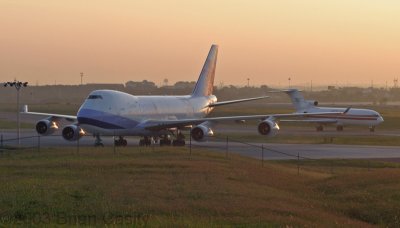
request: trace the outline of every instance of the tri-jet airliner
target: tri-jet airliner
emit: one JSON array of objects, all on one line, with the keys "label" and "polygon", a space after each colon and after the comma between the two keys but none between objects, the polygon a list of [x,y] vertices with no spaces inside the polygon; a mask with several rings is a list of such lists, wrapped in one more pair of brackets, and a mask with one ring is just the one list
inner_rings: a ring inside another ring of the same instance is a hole
[{"label": "tri-jet airliner", "polygon": [[[337,131],[343,131],[344,126],[353,125],[357,125],[368,126],[371,132],[375,131],[375,127],[384,121],[382,116],[377,112],[373,110],[369,109],[363,109],[351,108],[346,115],[337,114],[327,115],[314,115],[307,118],[303,120],[283,120],[281,121],[307,122],[316,124],[316,131],[323,131],[323,126],[329,124],[335,124]],[[291,89],[287,90],[282,90],[290,96],[292,103],[296,110],[295,114],[296,113],[305,113],[314,114],[330,112],[343,112],[347,108],[329,107],[318,107],[318,101],[312,100],[305,100],[303,96],[299,90],[295,89]]]},{"label": "tri-jet airliner", "polygon": [[[95,145],[102,145],[100,136],[119,136],[115,141],[116,146],[126,146],[127,142],[123,136],[139,136],[143,137],[140,141],[140,145],[149,145],[152,138],[160,138],[160,145],[185,145],[185,139],[180,130],[190,129],[190,135],[196,141],[204,141],[214,134],[212,128],[214,124],[223,121],[242,121],[252,119],[257,119],[261,121],[257,128],[260,134],[273,137],[279,129],[276,119],[291,117],[303,117],[309,115],[305,113],[238,116],[232,116],[207,118],[206,116],[217,106],[265,98],[261,97],[252,98],[229,101],[217,102],[217,97],[212,94],[218,51],[218,45],[212,45],[192,94],[184,96],[136,96],[115,90],[96,90],[91,92],[78,111],[76,116],[46,113],[29,112],[26,105],[23,113],[37,115],[48,116],[36,123],[36,131],[41,135],[49,135],[57,131],[60,120],[64,119],[73,122],[62,129],[62,137],[69,141],[75,141],[85,134],[89,133],[96,137]],[[336,112],[319,113],[319,115],[330,114],[344,114]],[[170,136],[174,137],[172,142]]]}]

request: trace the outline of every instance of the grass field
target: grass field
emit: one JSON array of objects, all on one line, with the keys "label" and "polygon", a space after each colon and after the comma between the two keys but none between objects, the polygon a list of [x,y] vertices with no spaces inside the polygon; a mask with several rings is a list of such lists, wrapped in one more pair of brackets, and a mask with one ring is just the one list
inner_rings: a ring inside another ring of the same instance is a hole
[{"label": "grass field", "polygon": [[[17,127],[17,122],[6,120],[0,119],[0,129],[16,129]],[[21,122],[20,125],[21,128],[26,129],[34,129],[35,127],[35,125],[34,124]]]},{"label": "grass field", "polygon": [[223,154],[195,149],[190,157],[186,148],[126,149],[118,149],[116,154],[109,148],[81,148],[78,154],[75,148],[50,149],[40,151],[8,151],[0,154],[0,174],[2,182],[0,186],[0,226],[27,225],[39,226],[78,225],[172,226],[202,227],[219,226],[290,226],[320,226],[339,227],[348,226],[365,227],[378,225],[396,227],[400,226],[400,181],[400,164],[380,161],[354,160],[335,160],[301,161],[299,176],[296,161],[265,162],[263,167],[260,161],[233,155],[226,159]]}]

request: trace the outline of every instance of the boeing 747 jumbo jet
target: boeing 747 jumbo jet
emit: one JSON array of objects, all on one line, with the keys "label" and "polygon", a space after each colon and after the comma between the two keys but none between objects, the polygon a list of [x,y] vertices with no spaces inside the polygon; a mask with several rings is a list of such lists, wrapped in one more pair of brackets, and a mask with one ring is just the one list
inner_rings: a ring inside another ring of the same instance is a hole
[{"label": "boeing 747 jumbo jet", "polygon": [[[213,134],[212,126],[221,121],[241,121],[251,119],[257,119],[261,121],[258,125],[258,132],[263,135],[272,136],[278,132],[279,127],[275,120],[287,117],[302,117],[310,115],[305,113],[239,116],[205,118],[217,106],[264,98],[260,97],[229,101],[217,102],[217,98],[213,94],[213,85],[216,67],[218,49],[218,45],[212,45],[195,87],[191,95],[181,96],[136,96],[118,91],[110,90],[98,90],[91,92],[80,108],[76,116],[33,112],[28,112],[28,106],[24,107],[23,113],[27,114],[47,116],[36,124],[36,131],[41,135],[51,135],[58,129],[59,122],[63,119],[74,122],[62,129],[62,137],[69,141],[75,141],[88,132],[96,137],[95,145],[102,145],[100,136],[120,136],[115,142],[115,146],[126,146],[127,142],[123,136],[141,136],[140,145],[149,145],[152,138],[160,138],[160,145],[171,145],[170,135],[174,137],[172,145],[185,145],[185,140],[181,130],[190,129],[191,137],[196,141],[204,141]],[[331,114],[346,114],[336,112],[320,113],[318,115]]]},{"label": "boeing 747 jumbo jet", "polygon": [[[307,120],[281,120],[283,121],[306,122],[313,123],[317,124],[316,131],[323,131],[323,125],[330,124],[335,124],[337,131],[342,131],[344,126],[349,125],[359,125],[368,126],[371,132],[375,131],[375,127],[384,121],[382,116],[377,112],[373,110],[367,109],[361,109],[351,108],[346,115],[337,114],[327,115],[314,115],[307,118]],[[347,109],[345,108],[318,107],[318,101],[310,100],[305,100],[299,90],[295,89],[291,89],[287,90],[282,90],[289,95],[297,113],[305,113],[314,114],[330,112],[342,112]]]}]

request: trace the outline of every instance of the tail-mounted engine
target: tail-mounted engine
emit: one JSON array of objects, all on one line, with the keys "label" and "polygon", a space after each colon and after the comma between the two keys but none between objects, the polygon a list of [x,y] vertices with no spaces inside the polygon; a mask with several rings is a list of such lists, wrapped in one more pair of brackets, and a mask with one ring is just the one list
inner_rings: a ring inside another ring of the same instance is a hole
[{"label": "tail-mounted engine", "polygon": [[37,122],[36,127],[36,129],[37,133],[43,136],[46,136],[54,133],[58,128],[57,122],[49,120],[50,119],[44,119]]},{"label": "tail-mounted engine", "polygon": [[75,125],[71,125],[64,127],[62,131],[62,135],[65,140],[71,141],[75,141],[82,137],[85,134],[83,130],[79,126]]},{"label": "tail-mounted engine", "polygon": [[204,125],[199,125],[195,127],[191,130],[191,135],[193,140],[200,142],[206,141],[208,137],[210,137],[214,135],[212,129]]},{"label": "tail-mounted engine", "polygon": [[316,100],[307,100],[308,104],[312,106],[318,106],[319,102]]},{"label": "tail-mounted engine", "polygon": [[267,120],[269,119],[262,121],[258,126],[258,132],[262,135],[270,136],[274,136],[278,133],[279,129],[279,127],[277,123],[271,120]]}]

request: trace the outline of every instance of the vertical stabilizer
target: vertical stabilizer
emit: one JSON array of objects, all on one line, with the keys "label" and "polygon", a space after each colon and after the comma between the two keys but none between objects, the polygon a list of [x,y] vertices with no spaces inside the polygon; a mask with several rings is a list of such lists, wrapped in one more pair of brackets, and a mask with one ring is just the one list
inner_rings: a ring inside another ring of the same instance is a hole
[{"label": "vertical stabilizer", "polygon": [[310,106],[309,102],[306,101],[301,93],[296,89],[291,89],[283,91],[285,92],[289,95],[294,106],[297,112],[302,112],[310,108]]},{"label": "vertical stabilizer", "polygon": [[218,46],[216,45],[212,45],[199,77],[192,94],[192,96],[196,97],[201,96],[208,96],[212,94],[213,93],[214,79],[216,67],[217,58],[218,50]]}]

